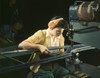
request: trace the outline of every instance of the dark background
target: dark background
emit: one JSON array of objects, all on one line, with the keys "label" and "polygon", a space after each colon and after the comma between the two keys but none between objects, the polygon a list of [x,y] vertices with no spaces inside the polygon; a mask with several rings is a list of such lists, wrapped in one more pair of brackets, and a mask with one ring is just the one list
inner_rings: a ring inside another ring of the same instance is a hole
[{"label": "dark background", "polygon": [[[47,28],[47,25],[50,19],[55,16],[63,16],[67,21],[68,19],[68,10],[70,5],[73,4],[74,0],[69,0],[71,1],[65,0],[17,0],[16,2],[16,6],[18,10],[19,16],[23,23],[24,29],[28,31],[25,31],[30,33],[35,31],[39,29],[46,28]],[[10,0],[0,0],[0,5],[1,3],[0,8],[0,25],[5,24],[10,24],[11,16],[10,10],[9,3]]]}]

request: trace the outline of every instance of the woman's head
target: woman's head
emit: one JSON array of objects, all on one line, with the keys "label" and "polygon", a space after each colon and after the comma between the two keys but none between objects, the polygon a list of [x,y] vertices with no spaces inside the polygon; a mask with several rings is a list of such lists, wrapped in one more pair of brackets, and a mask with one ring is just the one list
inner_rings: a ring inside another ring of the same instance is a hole
[{"label": "woman's head", "polygon": [[50,33],[54,36],[58,36],[62,34],[65,28],[67,28],[68,24],[68,22],[61,17],[60,16],[56,16],[52,18],[48,24],[49,30],[50,28]]}]

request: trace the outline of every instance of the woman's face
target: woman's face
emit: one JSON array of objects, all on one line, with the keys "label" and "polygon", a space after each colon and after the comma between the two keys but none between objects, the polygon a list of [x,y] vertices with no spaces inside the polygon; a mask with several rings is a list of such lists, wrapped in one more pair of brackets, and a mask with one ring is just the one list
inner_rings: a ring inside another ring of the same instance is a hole
[{"label": "woman's face", "polygon": [[63,28],[56,28],[52,29],[52,35],[56,37],[60,36],[62,34],[64,30]]}]

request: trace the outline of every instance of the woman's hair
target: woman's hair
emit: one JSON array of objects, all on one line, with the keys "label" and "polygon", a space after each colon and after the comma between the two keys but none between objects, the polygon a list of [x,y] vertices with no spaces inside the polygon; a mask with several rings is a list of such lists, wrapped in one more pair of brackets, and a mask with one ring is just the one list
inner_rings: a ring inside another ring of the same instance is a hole
[{"label": "woman's hair", "polygon": [[56,16],[50,19],[52,20],[49,21],[55,20],[63,17],[60,16]]}]

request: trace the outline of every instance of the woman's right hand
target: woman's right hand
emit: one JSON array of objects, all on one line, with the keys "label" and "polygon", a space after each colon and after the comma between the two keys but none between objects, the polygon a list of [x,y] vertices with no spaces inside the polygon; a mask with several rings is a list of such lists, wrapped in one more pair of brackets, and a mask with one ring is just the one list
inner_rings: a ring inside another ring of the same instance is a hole
[{"label": "woman's right hand", "polygon": [[51,54],[52,52],[49,51],[48,48],[42,45],[39,45],[39,49],[41,53],[47,54]]}]

